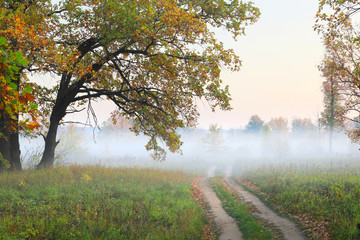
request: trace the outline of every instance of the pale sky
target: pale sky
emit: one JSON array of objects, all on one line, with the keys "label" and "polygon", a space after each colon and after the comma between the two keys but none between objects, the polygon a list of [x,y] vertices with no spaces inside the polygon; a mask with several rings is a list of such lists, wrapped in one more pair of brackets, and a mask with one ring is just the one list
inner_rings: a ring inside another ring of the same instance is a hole
[{"label": "pale sky", "polygon": [[247,28],[246,35],[241,37],[237,42],[231,41],[231,36],[227,35],[221,39],[226,47],[233,48],[243,61],[243,65],[240,71],[235,73],[227,72],[222,73],[224,82],[230,86],[230,92],[233,99],[232,103],[233,110],[229,112],[217,111],[214,115],[205,104],[201,109],[201,116],[199,120],[200,127],[206,128],[210,124],[216,123],[224,128],[235,128],[244,127],[252,114],[258,114],[263,120],[267,121],[274,117],[284,116],[290,121],[295,117],[316,119],[316,115],[322,111],[322,101],[321,84],[323,80],[317,68],[323,56],[323,48],[320,37],[313,29],[318,2],[313,0],[292,1],[286,0],[254,0],[255,4],[260,8],[261,14],[260,20],[254,25]]},{"label": "pale sky", "polygon": [[[263,120],[268,121],[273,117],[286,117],[290,122],[295,117],[315,119],[322,110],[322,101],[321,84],[323,80],[317,68],[323,56],[323,47],[319,36],[313,29],[318,1],[312,0],[291,1],[287,0],[254,0],[256,6],[260,7],[261,15],[260,20],[246,29],[246,35],[239,38],[237,42],[233,41],[231,35],[223,31],[218,32],[226,48],[233,48],[243,62],[240,72],[232,73],[224,70],[222,76],[225,84],[229,85],[233,101],[231,103],[233,110],[229,112],[224,112],[219,110],[215,113],[211,112],[207,104],[199,102],[200,112],[199,127],[206,128],[211,124],[217,124],[225,128],[244,128],[252,114],[258,114]],[[107,119],[114,105],[102,102],[96,109],[98,120],[100,124]],[[79,115],[66,116],[66,120],[75,121],[79,120]],[[85,117],[80,117],[83,121]]]}]

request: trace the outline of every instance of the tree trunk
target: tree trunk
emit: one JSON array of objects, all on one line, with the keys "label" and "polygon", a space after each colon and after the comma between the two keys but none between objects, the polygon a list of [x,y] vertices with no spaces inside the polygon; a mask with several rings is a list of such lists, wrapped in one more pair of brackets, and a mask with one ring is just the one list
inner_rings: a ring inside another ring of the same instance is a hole
[{"label": "tree trunk", "polygon": [[330,128],[329,137],[329,145],[330,161],[330,170],[334,169],[333,168],[333,163],[332,148],[333,132],[333,128],[334,127]]},{"label": "tree trunk", "polygon": [[[0,151],[2,158],[6,160],[6,162],[0,160],[0,170],[21,170],[20,150],[19,137],[18,126],[17,121],[12,120],[7,116],[2,116],[0,119],[0,134],[3,134],[0,138]],[[14,121],[15,127],[14,131],[9,131],[10,121]]]},{"label": "tree trunk", "polygon": [[2,171],[7,169],[6,164],[7,166],[6,162],[7,160],[9,164],[10,162],[11,157],[10,144],[10,133],[8,128],[8,122],[4,116],[1,116],[0,119],[0,155],[1,153],[0,160],[1,158],[0,165],[0,170]]},{"label": "tree trunk", "polygon": [[44,137],[45,142],[45,146],[43,155],[37,167],[39,168],[46,167],[53,167],[55,160],[55,149],[59,142],[60,141],[56,141],[58,127],[61,120],[66,114],[66,110],[73,100],[78,92],[81,85],[85,80],[76,83],[76,84],[69,86],[69,83],[72,76],[71,74],[63,74],[61,79],[56,101],[51,113],[49,130],[46,137]]},{"label": "tree trunk", "polygon": [[11,154],[10,165],[10,170],[20,170],[22,169],[20,155],[20,149],[19,136],[19,132],[17,129],[17,131],[10,133],[10,150]]},{"label": "tree trunk", "polygon": [[58,118],[52,118],[54,117],[50,118],[50,125],[49,130],[46,137],[44,137],[45,142],[45,146],[43,155],[39,164],[37,167],[39,168],[46,167],[51,167],[54,165],[55,159],[55,149],[59,142],[60,141],[56,141],[57,131],[59,125],[60,119]]},{"label": "tree trunk", "polygon": [[332,148],[333,134],[334,129],[332,128],[330,128],[329,133],[329,152],[332,153]]},{"label": "tree trunk", "polygon": [[71,101],[68,99],[73,99],[73,97],[69,97],[70,94],[66,94],[66,90],[60,88],[59,90],[57,99],[51,113],[49,130],[47,134],[44,138],[45,142],[45,146],[43,155],[37,168],[48,167],[53,167],[55,160],[55,151],[57,144],[58,146],[59,141],[56,141],[58,127],[61,120],[66,114],[66,110],[69,105]]},{"label": "tree trunk", "polygon": [[[10,140],[9,138],[10,144],[10,148],[11,158],[9,159],[10,163],[10,170],[21,170],[20,150],[19,135],[19,127],[18,123],[19,119],[19,111],[18,111],[14,114],[15,116],[15,121],[14,119],[10,119],[11,122],[13,122],[14,129],[10,132]],[[16,79],[14,82],[17,86],[19,91],[20,90],[20,86],[21,76],[22,69],[20,69],[18,73],[16,75]]]}]

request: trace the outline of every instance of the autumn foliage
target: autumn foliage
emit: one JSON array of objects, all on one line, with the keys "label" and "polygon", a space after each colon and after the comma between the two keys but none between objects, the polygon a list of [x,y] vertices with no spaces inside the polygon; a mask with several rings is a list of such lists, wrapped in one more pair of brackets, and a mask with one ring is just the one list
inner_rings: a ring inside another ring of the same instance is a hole
[{"label": "autumn foliage", "polygon": [[355,127],[348,131],[350,138],[357,141],[360,136],[360,132],[357,126],[360,122],[360,110],[359,106],[360,100],[360,80],[359,61],[360,47],[359,28],[353,21],[354,16],[359,12],[360,2],[351,0],[338,1],[332,0],[322,0],[320,2],[315,28],[322,36],[326,51],[324,59],[321,66],[321,69],[326,80],[323,87],[325,95],[324,101],[325,105],[325,110],[323,114],[323,118],[330,128],[341,125],[344,119],[348,119],[352,121]]},{"label": "autumn foliage", "polygon": [[[6,38],[2,37],[0,39],[0,112],[1,116],[8,116],[13,119],[17,119],[16,114],[20,111],[27,112],[27,108],[26,105],[31,98],[28,93],[21,94],[21,99],[19,96],[18,86],[14,82],[19,71],[19,67],[24,66],[27,62],[23,58],[20,52],[14,53],[9,47],[7,43]],[[12,125],[8,125],[12,130],[16,126]]]},{"label": "autumn foliage", "polygon": [[[66,0],[55,2],[47,0],[23,1],[12,1],[0,2],[0,34],[6,38],[12,52],[20,54],[26,59],[27,63],[18,68],[15,84],[9,85],[4,91],[15,91],[13,97],[22,106],[30,105],[25,110],[14,106],[14,111],[23,112],[29,115],[24,122],[27,129],[32,130],[38,126],[39,117],[34,112],[38,104],[43,126],[47,127],[44,137],[45,141],[45,149],[40,166],[52,166],[54,159],[54,152],[57,145],[57,130],[66,114],[86,109],[95,116],[91,104],[93,100],[106,99],[116,104],[121,117],[132,120],[131,130],[137,134],[142,133],[150,138],[146,148],[153,151],[153,158],[163,160],[167,153],[158,142],[159,138],[171,152],[178,152],[182,143],[176,129],[188,126],[193,126],[199,116],[195,99],[205,99],[213,109],[231,110],[228,86],[224,86],[220,74],[224,67],[234,72],[240,69],[241,61],[232,49],[227,49],[216,37],[214,29],[221,28],[231,33],[235,39],[243,34],[247,26],[256,22],[260,14],[258,9],[252,3],[241,2],[236,0],[229,2],[215,0],[211,1],[166,0],[156,1],[141,0],[103,1],[92,0],[88,1]],[[28,82],[26,77],[28,73],[52,73],[48,87]]]}]

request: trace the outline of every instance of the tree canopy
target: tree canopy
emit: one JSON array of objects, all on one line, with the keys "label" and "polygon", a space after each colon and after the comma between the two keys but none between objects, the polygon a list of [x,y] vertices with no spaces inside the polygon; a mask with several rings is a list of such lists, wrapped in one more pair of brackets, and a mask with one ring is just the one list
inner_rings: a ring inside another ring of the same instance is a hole
[{"label": "tree canopy", "polygon": [[262,130],[264,126],[264,121],[257,115],[252,115],[249,120],[248,124],[245,127],[245,132],[255,134],[259,134]]},{"label": "tree canopy", "polygon": [[[14,38],[10,35],[17,31],[16,24],[8,32],[10,38],[29,61],[28,71],[37,71],[52,73],[56,81],[53,88],[47,88],[34,84],[36,102],[39,106],[39,110],[47,121],[48,130],[44,133],[45,147],[40,166],[53,165],[55,148],[58,142],[56,133],[58,126],[66,114],[78,111],[83,107],[92,110],[91,101],[97,99],[106,99],[115,103],[124,118],[133,120],[132,131],[138,134],[143,133],[150,138],[146,148],[153,151],[154,159],[165,159],[165,150],[157,143],[160,138],[172,152],[179,151],[181,144],[180,138],[175,129],[193,125],[196,121],[198,114],[195,99],[200,98],[208,101],[212,109],[219,108],[223,110],[230,110],[228,87],[223,85],[220,73],[223,67],[237,72],[241,64],[239,57],[230,49],[226,49],[222,43],[216,39],[215,29],[222,28],[230,32],[235,39],[244,34],[245,27],[256,22],[260,14],[258,9],[249,2],[215,0],[211,1],[169,0],[156,1],[144,0],[133,1],[127,0],[88,1],[64,0],[54,3],[50,1],[40,0],[36,1],[10,1],[2,4],[3,15],[11,14],[16,22],[19,18],[24,24],[23,33]],[[4,31],[9,19],[2,19],[0,25]],[[28,40],[23,35],[30,36]],[[34,34],[33,30],[40,34]]]},{"label": "tree canopy", "polygon": [[[358,25],[353,24],[352,18],[359,12],[360,2],[351,0],[338,1],[332,0],[322,0],[320,3],[315,28],[322,35],[326,51],[321,68],[324,76],[327,80],[324,83],[324,92],[325,96],[324,100],[325,106],[325,110],[323,114],[323,120],[327,121],[330,128],[332,128],[336,125],[340,125],[345,117],[356,123],[359,123],[360,117],[360,110],[359,106],[360,100],[360,75],[359,66],[360,42]],[[349,136],[354,140],[359,139],[360,135],[360,131],[356,129],[349,130]]]},{"label": "tree canopy", "polygon": [[[18,85],[14,81],[16,80],[16,76],[19,72],[19,69],[26,66],[28,62],[27,61],[20,52],[13,52],[11,48],[8,44],[6,38],[2,36],[0,39],[0,116],[7,116],[11,119],[17,119],[16,115],[19,111],[25,113],[31,112],[31,108],[35,108],[30,101],[34,99],[30,93],[32,89],[29,87],[19,92]],[[36,124],[26,124],[23,120],[21,125],[24,127],[31,128]],[[16,127],[9,120],[7,127],[11,130]],[[5,137],[1,131],[0,133],[0,137]]]},{"label": "tree canopy", "polygon": [[345,90],[343,82],[344,78],[339,76],[337,72],[336,67],[334,70],[333,60],[334,58],[329,55],[323,60],[323,64],[319,67],[325,80],[322,85],[322,89],[324,96],[324,109],[321,115],[321,119],[320,119],[322,126],[332,131],[336,128],[344,127],[344,123],[345,115],[344,117],[345,107],[343,106],[344,102],[346,89]]},{"label": "tree canopy", "polygon": [[306,133],[310,133],[315,131],[316,129],[316,127],[311,120],[312,119],[306,118],[302,118],[304,119],[298,118],[296,118],[292,120],[291,124],[292,132],[293,134],[302,135]]},{"label": "tree canopy", "polygon": [[273,133],[281,134],[286,133],[289,131],[288,124],[288,120],[286,118],[282,117],[274,117],[276,118],[271,118],[271,119],[268,123],[268,124],[270,128]]}]

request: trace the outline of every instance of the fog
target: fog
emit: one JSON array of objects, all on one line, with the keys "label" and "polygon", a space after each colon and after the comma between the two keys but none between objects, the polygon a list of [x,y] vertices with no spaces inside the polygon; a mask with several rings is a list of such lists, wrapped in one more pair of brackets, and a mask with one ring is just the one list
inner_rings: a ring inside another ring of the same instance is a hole
[{"label": "fog", "polygon": [[[332,146],[330,150],[329,133],[325,131],[320,132],[314,131],[295,134],[291,132],[249,134],[240,129],[224,130],[219,128],[215,131],[200,129],[183,129],[178,131],[183,142],[182,154],[168,153],[167,160],[162,162],[154,161],[150,156],[150,152],[146,151],[145,146],[147,138],[143,136],[136,136],[128,130],[113,130],[101,131],[88,128],[71,126],[60,128],[58,136],[60,140],[56,153],[56,163],[62,165],[74,164],[85,165],[97,165],[109,167],[144,167],[170,169],[177,169],[192,172],[200,172],[215,164],[220,169],[228,165],[236,166],[237,173],[251,169],[266,166],[301,166],[307,168],[322,165],[332,168],[347,167],[351,164],[358,161],[360,157],[359,145],[352,142],[341,130],[333,133]],[[42,138],[29,139],[21,138],[21,154],[24,167],[30,168],[37,164],[41,155],[44,143]]]}]

